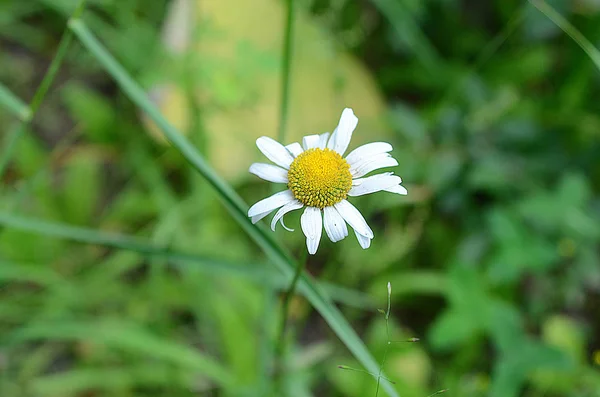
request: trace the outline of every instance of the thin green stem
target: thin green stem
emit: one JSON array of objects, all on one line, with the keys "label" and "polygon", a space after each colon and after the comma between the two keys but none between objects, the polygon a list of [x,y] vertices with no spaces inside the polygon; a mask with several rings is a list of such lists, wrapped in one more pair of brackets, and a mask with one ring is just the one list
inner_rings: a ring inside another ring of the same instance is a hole
[{"label": "thin green stem", "polygon": [[35,115],[47,93],[55,78],[66,55],[68,48],[69,48],[73,38],[71,32],[67,29],[63,34],[59,44],[58,50],[51,63],[40,85],[36,91],[29,107],[31,116]]},{"label": "thin green stem", "polygon": [[[373,378],[377,378],[378,375],[376,375],[370,372],[364,370],[351,367],[343,365],[341,365],[337,367],[344,370],[348,370],[363,373],[367,374],[373,377]],[[393,381],[388,378],[381,376],[381,378],[391,383],[391,384],[395,384],[396,382]]]},{"label": "thin green stem", "polygon": [[383,369],[385,365],[389,351],[390,346],[391,344],[391,340],[389,330],[389,321],[391,309],[391,285],[388,281],[387,286],[387,309],[385,313],[386,333],[387,340],[386,344],[386,348],[384,354],[383,359],[381,363],[377,377],[377,383],[375,397],[378,397],[381,381],[382,377]]},{"label": "thin green stem", "polygon": [[277,367],[276,374],[280,373],[284,358],[286,342],[286,335],[290,304],[292,298],[295,292],[301,275],[305,266],[306,258],[306,253],[304,253],[299,261],[298,261],[294,275],[285,293],[281,307],[281,312],[280,325],[278,333],[277,345],[275,353],[276,353],[276,365]]},{"label": "thin green stem", "polygon": [[[7,146],[0,159],[0,179],[17,146],[18,141],[37,112],[56,76],[65,57],[68,49],[73,39],[73,33],[67,28],[61,38],[58,49],[41,83],[37,89],[28,107],[24,108],[20,106],[19,112],[22,123],[20,127],[11,137]],[[85,4],[87,0],[80,0],[73,13],[71,19],[80,17],[85,9]]]},{"label": "thin green stem", "polygon": [[278,135],[278,141],[283,143],[285,138],[287,126],[289,108],[290,86],[291,65],[293,50],[294,24],[295,17],[294,16],[295,11],[294,0],[287,0],[287,12],[285,32],[282,51],[282,67],[281,82],[280,115]]},{"label": "thin green stem", "polygon": [[[40,106],[55,78],[66,55],[68,49],[73,39],[73,34],[67,27],[61,38],[58,49],[48,69],[29,106],[31,114],[31,118],[36,113]],[[85,8],[86,0],[80,0],[72,14],[70,20],[79,19],[82,15]]]},{"label": "thin green stem", "polygon": [[302,255],[305,256],[297,263],[295,272],[292,280],[285,293],[281,307],[280,320],[280,324],[278,332],[278,338],[276,342],[275,355],[275,365],[273,382],[275,395],[283,395],[285,394],[283,385],[282,385],[285,368],[285,358],[286,344],[287,326],[289,315],[290,303],[305,265],[306,259],[306,255]]}]

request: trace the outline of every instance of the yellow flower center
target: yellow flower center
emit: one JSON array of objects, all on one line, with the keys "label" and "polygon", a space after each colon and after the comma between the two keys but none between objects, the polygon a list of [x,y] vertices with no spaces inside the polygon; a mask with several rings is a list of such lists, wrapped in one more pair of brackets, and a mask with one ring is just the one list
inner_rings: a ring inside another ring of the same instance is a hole
[{"label": "yellow flower center", "polygon": [[316,148],[305,151],[295,158],[290,167],[288,174],[288,186],[298,200],[307,206],[321,208],[331,206],[345,199],[352,186],[352,176],[349,170],[349,163],[333,150]]}]

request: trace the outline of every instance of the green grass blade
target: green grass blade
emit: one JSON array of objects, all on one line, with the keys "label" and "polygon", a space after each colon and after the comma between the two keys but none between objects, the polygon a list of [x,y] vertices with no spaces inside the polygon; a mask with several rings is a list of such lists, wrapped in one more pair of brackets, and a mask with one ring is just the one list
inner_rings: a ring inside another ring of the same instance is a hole
[{"label": "green grass blade", "polygon": [[[198,270],[226,276],[239,278],[271,287],[277,290],[282,290],[287,286],[286,279],[279,273],[260,264],[243,264],[197,255],[173,251],[166,248],[156,246],[139,238],[126,235],[103,232],[91,229],[43,221],[36,219],[23,217],[0,211],[0,225],[11,228],[57,238],[63,238],[79,242],[127,250],[154,257],[165,259],[170,263],[182,266],[194,265]],[[373,309],[374,305],[371,298],[366,294],[350,289],[327,283],[322,283],[321,287],[331,299],[348,306],[366,310]],[[6,275],[12,274],[7,269],[0,269],[0,280]],[[0,259],[0,267],[4,263]]]},{"label": "green grass blade", "polygon": [[565,33],[571,37],[591,59],[600,71],[600,51],[576,28],[549,4],[542,0],[529,0],[529,2],[545,15]]},{"label": "green grass blade", "polygon": [[[30,108],[32,116],[36,113],[40,106],[57,74],[69,48],[73,38],[71,31],[67,28],[62,36],[56,53],[52,60],[50,65],[41,83],[35,93],[30,105]],[[86,0],[80,0],[72,13],[71,18],[80,18],[85,8]]]},{"label": "green grass blade", "polygon": [[[3,172],[14,152],[18,141],[26,127],[34,116],[39,108],[57,74],[69,48],[73,38],[71,31],[68,28],[63,34],[57,52],[52,60],[48,69],[29,106],[22,104],[17,104],[20,108],[20,116],[22,124],[15,133],[11,135],[9,143],[1,155],[0,160],[0,177],[2,177]],[[84,11],[86,0],[80,0],[73,12],[72,17],[79,18]],[[0,103],[2,100],[2,86],[0,86]],[[12,95],[7,90],[3,95]],[[13,95],[13,100],[17,99]],[[5,98],[10,102],[12,100]],[[25,110],[21,107],[25,106]]]},{"label": "green grass blade", "polygon": [[0,83],[0,105],[3,105],[6,109],[12,113],[20,119],[24,121],[30,117],[30,111],[28,106],[19,98],[10,91],[7,87]]},{"label": "green grass blade", "polygon": [[57,51],[40,85],[36,91],[30,105],[32,118],[39,108],[57,74],[64,59],[67,51],[73,39],[71,32],[67,30],[62,37]]},{"label": "green grass blade", "polygon": [[[230,186],[220,178],[193,146],[165,119],[149,100],[146,94],[124,69],[98,41],[81,20],[74,19],[69,22],[70,27],[81,42],[102,65],[106,70],[117,82],[130,99],[140,107],[160,128],[171,143],[197,171],[201,173],[214,188],[233,217],[289,280],[292,276],[295,264],[290,258],[275,242],[271,236],[265,232],[264,228],[253,225],[246,215],[247,206],[244,202]],[[312,279],[303,274],[298,287],[305,295],[314,308],[320,313],[332,329],[357,359],[367,370],[375,372],[379,370],[379,366],[364,344],[341,313],[321,291]],[[390,396],[399,396],[389,383],[385,383],[384,387]]]}]

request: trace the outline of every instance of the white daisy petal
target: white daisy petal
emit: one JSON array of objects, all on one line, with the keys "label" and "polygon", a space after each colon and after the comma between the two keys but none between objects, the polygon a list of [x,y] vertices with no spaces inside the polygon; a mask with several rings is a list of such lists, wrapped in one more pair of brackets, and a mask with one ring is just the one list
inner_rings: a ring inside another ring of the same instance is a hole
[{"label": "white daisy petal", "polygon": [[323,209],[324,213],[324,227],[327,234],[330,240],[335,243],[344,239],[348,234],[347,226],[344,220],[339,213],[334,207],[326,207]]},{"label": "white daisy petal", "polygon": [[289,190],[282,191],[275,194],[258,202],[251,207],[248,212],[248,217],[255,217],[267,213],[267,214],[280,207],[294,200],[295,199],[291,190],[287,189]]},{"label": "white daisy petal", "polygon": [[254,224],[256,223],[268,215],[273,211],[271,210],[261,213],[260,213],[251,217],[252,223]]},{"label": "white daisy petal", "polygon": [[362,178],[361,183],[357,185],[352,187],[348,193],[349,196],[359,196],[376,192],[397,186],[401,183],[401,178],[391,173],[385,173],[372,176],[366,178]]},{"label": "white daisy petal", "polygon": [[303,140],[302,145],[305,151],[306,150],[307,150],[320,147],[319,146],[320,140],[320,136],[318,135],[310,135],[303,137]]},{"label": "white daisy petal", "polygon": [[334,206],[338,211],[343,218],[356,232],[366,237],[373,238],[374,236],[373,232],[368,225],[361,213],[350,203],[346,200],[342,200],[342,201],[334,205]]},{"label": "white daisy petal", "polygon": [[347,148],[350,142],[352,134],[358,123],[358,119],[350,108],[346,108],[342,113],[339,123],[329,140],[327,147],[330,149],[335,151],[341,155],[343,155]]},{"label": "white daisy petal", "polygon": [[257,139],[256,144],[260,151],[270,160],[274,163],[288,170],[290,165],[294,159],[291,154],[283,145],[271,138],[264,136]]},{"label": "white daisy petal", "polygon": [[319,135],[319,143],[318,147],[322,149],[324,149],[327,147],[327,143],[330,133],[328,132],[324,133]]},{"label": "white daisy petal", "polygon": [[402,195],[407,195],[408,193],[406,188],[400,185],[397,185],[384,189],[385,191],[394,193]]},{"label": "white daisy petal", "polygon": [[363,161],[356,163],[350,167],[350,171],[353,177],[354,178],[358,178],[363,176],[377,169],[396,166],[398,165],[398,162],[388,154],[383,154],[376,156],[370,157]]},{"label": "white daisy petal", "polygon": [[297,142],[293,142],[295,143],[290,144],[284,147],[294,156],[292,157],[296,157],[299,155],[303,152],[302,146]]},{"label": "white daisy petal", "polygon": [[355,231],[355,234],[361,247],[364,249],[366,249],[370,247],[371,241],[373,239],[364,236]]},{"label": "white daisy petal", "polygon": [[288,171],[277,166],[269,164],[261,163],[254,163],[249,167],[249,172],[265,180],[276,183],[288,183]]},{"label": "white daisy petal", "polygon": [[294,229],[287,228],[283,222],[283,216],[287,213],[293,210],[299,209],[303,207],[302,203],[295,199],[282,207],[278,211],[273,218],[271,224],[271,228],[274,232],[276,227],[277,222],[281,219],[281,223],[284,228],[289,231],[294,231]]},{"label": "white daisy petal", "polygon": [[307,207],[301,217],[301,225],[304,235],[305,233],[308,251],[311,255],[316,253],[320,240],[322,232],[322,217],[321,212],[318,208],[312,207]]},{"label": "white daisy petal", "polygon": [[381,142],[373,142],[361,146],[355,149],[346,156],[346,160],[351,167],[354,163],[361,162],[369,157],[378,155],[384,153],[390,152],[393,148],[389,143]]}]

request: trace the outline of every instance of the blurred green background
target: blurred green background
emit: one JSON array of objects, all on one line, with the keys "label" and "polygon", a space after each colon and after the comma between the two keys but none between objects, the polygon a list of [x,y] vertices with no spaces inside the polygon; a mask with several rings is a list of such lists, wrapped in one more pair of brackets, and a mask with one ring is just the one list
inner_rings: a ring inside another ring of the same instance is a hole
[{"label": "blurred green background", "polygon": [[[393,344],[384,369],[402,397],[424,397],[442,388],[454,396],[600,396],[600,73],[585,53],[543,14],[527,2],[508,0],[297,0],[288,143],[305,135],[333,130],[343,107],[352,107],[360,120],[352,147],[367,141],[391,141],[408,197],[380,193],[354,200],[377,235],[370,249],[363,251],[352,237],[336,244],[324,239],[316,256],[309,258],[308,269],[326,288],[377,359],[382,360],[386,344],[385,321],[375,310],[386,306],[386,282],[392,282],[392,340],[420,337],[419,343]],[[1,161],[8,161],[0,180],[0,396],[263,396],[270,377],[268,364],[282,283],[274,267],[232,219],[213,190],[164,139],[76,39],[41,108],[8,157],[18,121],[8,110],[0,107]],[[271,193],[272,186],[246,173],[249,164],[262,158],[253,142],[260,135],[277,136],[285,2],[276,0],[89,0],[84,19],[124,67],[148,90],[151,98],[249,204]],[[29,103],[54,56],[75,0],[0,0],[0,83]],[[284,375],[289,396],[373,396],[376,382],[370,376],[337,369],[340,364],[360,367],[316,312],[301,297],[293,301],[292,369]],[[600,2],[559,0],[550,2],[596,46],[600,45]],[[290,234],[280,229],[275,237],[297,257],[306,249],[300,230]],[[290,214],[286,224],[297,228],[299,214]]]}]

